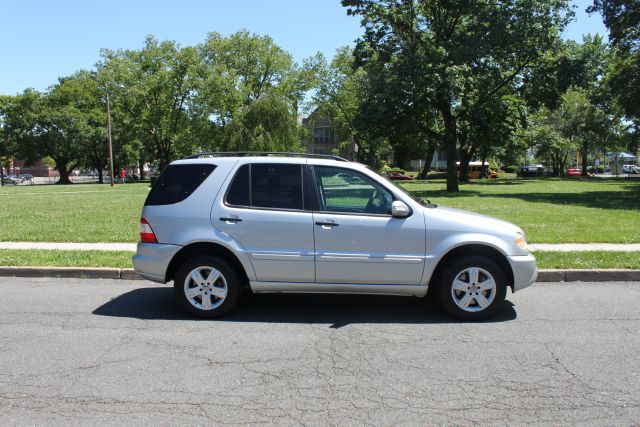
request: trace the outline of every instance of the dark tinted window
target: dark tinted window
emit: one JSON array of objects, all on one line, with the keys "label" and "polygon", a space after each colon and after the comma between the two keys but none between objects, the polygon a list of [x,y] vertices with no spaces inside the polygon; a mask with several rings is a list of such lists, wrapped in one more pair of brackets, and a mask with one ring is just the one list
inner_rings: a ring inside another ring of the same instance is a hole
[{"label": "dark tinted window", "polygon": [[230,186],[226,198],[227,204],[237,206],[251,206],[249,193],[250,189],[249,185],[250,173],[250,165],[243,165],[237,172],[233,179],[233,181]]},{"label": "dark tinted window", "polygon": [[145,205],[163,205],[174,204],[182,201],[189,197],[210,174],[215,169],[215,165],[207,164],[181,164],[179,165],[171,165],[166,168],[157,181],[150,192],[145,202]]},{"label": "dark tinted window", "polygon": [[285,209],[303,209],[302,194],[302,169],[301,165],[280,164],[252,164],[250,176],[251,206],[256,207],[276,208]]}]

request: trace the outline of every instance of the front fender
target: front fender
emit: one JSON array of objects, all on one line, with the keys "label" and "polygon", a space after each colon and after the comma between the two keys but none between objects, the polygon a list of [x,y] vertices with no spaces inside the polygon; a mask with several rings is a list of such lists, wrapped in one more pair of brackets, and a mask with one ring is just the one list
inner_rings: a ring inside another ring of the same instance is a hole
[{"label": "front fender", "polygon": [[443,258],[453,250],[465,246],[476,245],[487,246],[497,251],[507,258],[510,251],[509,247],[504,240],[496,236],[482,233],[460,233],[447,236],[430,247],[425,257],[425,268],[422,280],[422,284],[428,284],[436,268]]}]

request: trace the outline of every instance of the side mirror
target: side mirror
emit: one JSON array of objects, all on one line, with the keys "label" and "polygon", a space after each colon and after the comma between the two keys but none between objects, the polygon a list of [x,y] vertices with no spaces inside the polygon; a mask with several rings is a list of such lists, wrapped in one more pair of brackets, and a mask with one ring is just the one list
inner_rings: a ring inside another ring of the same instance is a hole
[{"label": "side mirror", "polygon": [[405,218],[409,216],[410,214],[410,210],[408,206],[403,202],[398,200],[392,202],[392,206],[391,211],[392,216],[396,218]]}]

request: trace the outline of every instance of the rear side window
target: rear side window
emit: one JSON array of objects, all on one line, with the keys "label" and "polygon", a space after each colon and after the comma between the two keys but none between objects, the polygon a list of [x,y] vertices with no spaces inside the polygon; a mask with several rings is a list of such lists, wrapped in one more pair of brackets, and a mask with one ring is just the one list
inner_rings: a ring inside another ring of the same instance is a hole
[{"label": "rear side window", "polygon": [[158,205],[166,205],[178,203],[184,200],[190,196],[214,170],[216,166],[211,164],[181,164],[168,166],[161,175],[151,190],[145,202],[145,205],[153,206]]},{"label": "rear side window", "polygon": [[250,165],[246,164],[241,167],[237,172],[227,194],[226,201],[229,204],[235,206],[251,206],[250,197],[250,188],[249,184],[250,176]]},{"label": "rear side window", "polygon": [[226,203],[233,206],[298,210],[303,210],[303,193],[302,166],[289,164],[253,164],[242,166],[234,177],[226,197]]}]

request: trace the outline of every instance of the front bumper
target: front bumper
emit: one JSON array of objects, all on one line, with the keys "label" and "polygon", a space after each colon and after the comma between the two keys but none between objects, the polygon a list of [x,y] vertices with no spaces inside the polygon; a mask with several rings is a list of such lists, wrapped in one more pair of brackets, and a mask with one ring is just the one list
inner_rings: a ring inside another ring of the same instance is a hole
[{"label": "front bumper", "polygon": [[538,273],[535,258],[532,254],[522,256],[509,256],[508,259],[514,275],[513,292],[521,290],[531,285],[536,281]]},{"label": "front bumper", "polygon": [[177,245],[146,243],[138,242],[136,254],[132,257],[132,261],[135,271],[141,276],[149,280],[161,283],[166,283],[166,275],[167,269],[173,257],[182,247]]}]

